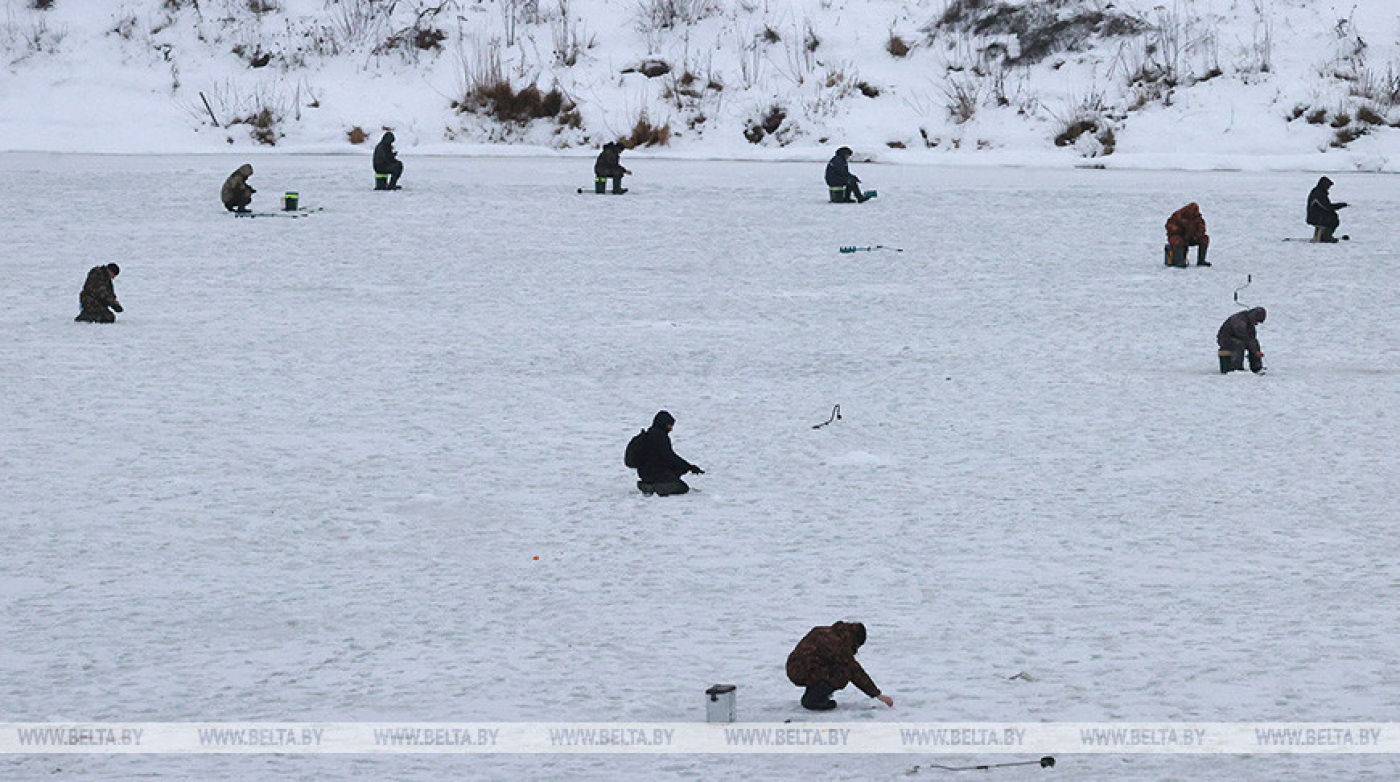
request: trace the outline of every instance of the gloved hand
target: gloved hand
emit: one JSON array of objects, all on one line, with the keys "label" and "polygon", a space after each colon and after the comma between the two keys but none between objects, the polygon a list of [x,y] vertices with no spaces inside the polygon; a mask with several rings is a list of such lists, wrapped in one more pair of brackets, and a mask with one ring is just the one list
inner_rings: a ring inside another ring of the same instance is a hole
[{"label": "gloved hand", "polygon": [[1341,202],[1333,205],[1334,209],[1342,209],[1348,207],[1349,204],[1345,202]]},{"label": "gloved hand", "polygon": [[691,465],[690,472],[697,474],[705,474],[705,471],[697,466]]},{"label": "gloved hand", "polygon": [[249,187],[249,190],[250,194],[258,192],[257,191],[257,190],[253,188]]},{"label": "gloved hand", "polygon": [[115,312],[119,313],[123,312],[123,308],[119,302],[114,300],[111,305],[111,307]]}]

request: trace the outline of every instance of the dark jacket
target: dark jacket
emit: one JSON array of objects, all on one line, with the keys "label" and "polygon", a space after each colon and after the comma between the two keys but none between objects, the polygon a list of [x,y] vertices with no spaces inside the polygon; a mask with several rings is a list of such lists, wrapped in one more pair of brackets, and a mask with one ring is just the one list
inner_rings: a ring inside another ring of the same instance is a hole
[{"label": "dark jacket", "polygon": [[79,296],[81,310],[93,312],[110,308],[118,301],[114,291],[112,276],[105,264],[91,268]]},{"label": "dark jacket", "polygon": [[865,627],[859,623],[837,622],[831,626],[816,626],[800,641],[788,657],[786,667],[789,680],[799,686],[822,684],[838,690],[852,682],[869,697],[878,697],[881,692],[854,657],[865,640]]},{"label": "dark jacket", "polygon": [[1328,177],[1322,177],[1308,195],[1306,223],[1309,225],[1334,229],[1339,226],[1338,210],[1348,205],[1344,203],[1331,203],[1329,196],[1329,190],[1333,183]]},{"label": "dark jacket", "polygon": [[674,422],[674,418],[666,411],[661,411],[655,416],[652,426],[647,431],[640,464],[637,468],[639,481],[653,483],[674,479],[695,470],[695,466],[676,454],[671,444],[668,429]]},{"label": "dark jacket", "polygon": [[1265,321],[1267,311],[1262,307],[1257,307],[1236,313],[1228,318],[1222,325],[1217,334],[1218,345],[1222,348],[1230,348],[1234,342],[1240,342],[1251,352],[1257,354],[1262,353],[1256,334],[1256,325]]},{"label": "dark jacket", "polygon": [[244,164],[228,177],[221,189],[221,198],[226,207],[246,206],[251,203],[252,196],[255,190],[247,184],[247,179],[254,173],[251,164]]},{"label": "dark jacket", "polygon": [[1207,245],[1209,241],[1205,222],[1197,204],[1193,202],[1174,212],[1169,218],[1165,226],[1169,245]]},{"label": "dark jacket", "polygon": [[604,143],[603,148],[596,161],[594,170],[596,177],[613,178],[620,177],[627,173],[620,163],[620,156],[623,150],[622,145],[612,142]]},{"label": "dark jacket", "polygon": [[385,174],[395,173],[396,154],[393,148],[395,137],[392,132],[386,132],[374,150],[373,159],[373,167],[376,173]]},{"label": "dark jacket", "polygon": [[825,174],[826,184],[830,187],[854,187],[860,180],[850,173],[847,158],[838,152],[827,164]]}]

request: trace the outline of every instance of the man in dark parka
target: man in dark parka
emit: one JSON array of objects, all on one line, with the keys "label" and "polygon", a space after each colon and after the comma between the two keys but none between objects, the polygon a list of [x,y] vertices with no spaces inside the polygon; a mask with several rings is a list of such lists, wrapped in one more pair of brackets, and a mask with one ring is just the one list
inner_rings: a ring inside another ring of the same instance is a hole
[{"label": "man in dark parka", "polygon": [[398,159],[393,147],[396,138],[392,132],[386,132],[376,147],[373,154],[373,167],[376,174],[389,175],[389,179],[386,187],[380,188],[378,178],[376,184],[376,189],[381,189],[395,190],[400,189],[397,183],[403,172],[405,166]]},{"label": "man in dark parka", "polygon": [[227,210],[234,212],[247,212],[253,195],[257,191],[248,184],[247,180],[253,173],[253,167],[249,164],[245,164],[240,167],[227,178],[221,189],[221,199]]},{"label": "man in dark parka", "polygon": [[850,173],[848,163],[853,154],[853,150],[844,146],[838,149],[833,157],[826,166],[825,179],[833,202],[850,202],[854,200],[861,203],[867,200],[859,185],[860,180]]},{"label": "man in dark parka", "polygon": [[1308,195],[1306,223],[1315,227],[1314,242],[1335,243],[1339,241],[1333,234],[1339,226],[1338,210],[1348,207],[1346,202],[1334,203],[1330,201],[1329,191],[1334,182],[1323,175]]},{"label": "man in dark parka", "polygon": [[613,180],[613,194],[622,194],[628,191],[622,187],[622,176],[632,173],[620,164],[620,156],[624,149],[620,143],[608,142],[603,145],[602,150],[595,163],[595,177]]},{"label": "man in dark parka", "polygon": [[853,682],[863,693],[893,707],[893,698],[883,694],[854,657],[866,638],[866,630],[863,624],[838,621],[832,625],[815,627],[801,640],[789,655],[786,665],[787,674],[791,682],[806,689],[801,699],[802,706],[808,710],[823,711],[836,708],[836,704],[829,696]]},{"label": "man in dark parka", "polygon": [[94,323],[115,323],[113,311],[122,313],[123,309],[114,292],[113,279],[121,272],[116,262],[93,267],[89,272],[79,296],[80,312],[74,321]]},{"label": "man in dark parka", "polygon": [[704,474],[703,470],[677,455],[672,448],[669,434],[676,420],[669,412],[662,410],[655,415],[652,425],[646,432],[645,441],[637,471],[639,480],[636,486],[645,494],[663,496],[688,493],[689,487],[680,477],[688,473]]},{"label": "man in dark parka", "polygon": [[1248,352],[1250,371],[1257,373],[1263,370],[1263,354],[1257,337],[1256,326],[1263,323],[1266,317],[1266,310],[1262,307],[1256,307],[1251,309],[1235,313],[1224,322],[1217,333],[1217,340],[1220,351],[1230,351],[1230,361],[1228,370],[1222,357],[1221,365],[1222,373],[1241,370],[1246,352]]}]

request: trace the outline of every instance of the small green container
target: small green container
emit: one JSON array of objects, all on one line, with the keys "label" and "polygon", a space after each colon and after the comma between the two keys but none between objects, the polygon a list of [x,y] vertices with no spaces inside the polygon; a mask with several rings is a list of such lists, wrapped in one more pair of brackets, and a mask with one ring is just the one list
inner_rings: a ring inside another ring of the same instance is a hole
[{"label": "small green container", "polygon": [[284,211],[297,211],[299,207],[299,194],[296,192],[286,192],[284,196]]}]

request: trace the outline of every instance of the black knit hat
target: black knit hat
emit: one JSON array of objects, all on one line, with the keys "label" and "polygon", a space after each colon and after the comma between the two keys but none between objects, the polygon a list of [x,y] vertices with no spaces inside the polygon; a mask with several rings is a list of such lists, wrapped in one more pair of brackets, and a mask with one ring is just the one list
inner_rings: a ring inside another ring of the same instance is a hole
[{"label": "black knit hat", "polygon": [[107,263],[106,268],[113,277],[114,277],[120,274],[120,267],[115,263]]}]

